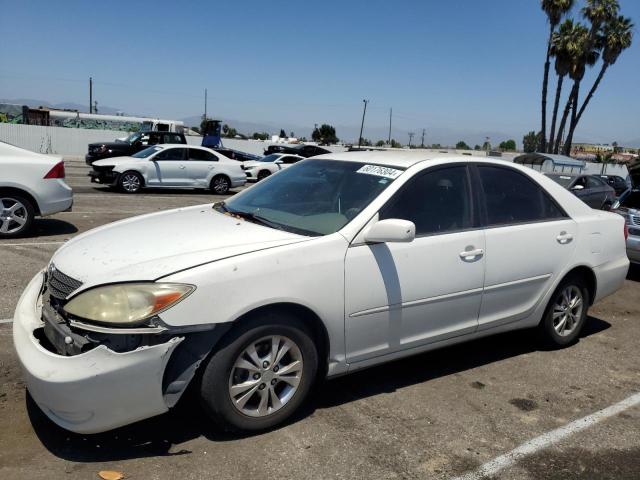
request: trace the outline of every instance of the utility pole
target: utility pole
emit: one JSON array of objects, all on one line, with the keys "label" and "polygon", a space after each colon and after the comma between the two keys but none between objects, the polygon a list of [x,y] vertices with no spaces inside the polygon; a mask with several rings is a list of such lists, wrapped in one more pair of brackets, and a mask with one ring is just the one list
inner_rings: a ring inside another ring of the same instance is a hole
[{"label": "utility pole", "polygon": [[423,127],[422,132],[422,137],[421,144],[421,148],[424,148],[425,129]]},{"label": "utility pole", "polygon": [[408,145],[410,149],[411,145],[412,139],[415,134],[414,132],[410,132],[408,133],[409,139],[409,145]]},{"label": "utility pole", "polygon": [[207,121],[207,90],[205,87],[204,94],[204,116],[203,120]]},{"label": "utility pole", "polygon": [[93,113],[93,100],[92,81],[92,77],[90,77],[89,80],[89,113]]},{"label": "utility pole", "polygon": [[390,146],[391,142],[391,135],[392,117],[392,108],[390,108],[389,121],[389,127],[388,142],[387,142]]},{"label": "utility pole", "polygon": [[364,99],[363,98],[364,107],[362,120],[360,134],[358,143],[358,147],[360,148],[362,140],[363,129],[366,112],[367,105],[369,101],[370,100]]}]

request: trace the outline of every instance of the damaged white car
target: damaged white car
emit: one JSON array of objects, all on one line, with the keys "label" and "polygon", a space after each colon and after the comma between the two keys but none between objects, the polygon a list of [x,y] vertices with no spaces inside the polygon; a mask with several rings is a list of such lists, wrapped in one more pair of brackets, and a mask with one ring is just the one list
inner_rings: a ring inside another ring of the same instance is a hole
[{"label": "damaged white car", "polygon": [[113,223],[75,237],[55,253],[47,269],[34,276],[19,301],[14,318],[14,341],[30,393],[41,409],[57,424],[83,434],[104,431],[162,413],[174,406],[190,382],[196,381],[205,410],[223,429],[257,431],[281,423],[300,406],[318,377],[332,377],[408,355],[512,329],[537,327],[552,346],[564,346],[576,341],[587,318],[587,307],[622,286],[629,263],[625,254],[624,221],[619,215],[593,210],[555,182],[532,170],[505,162],[418,152],[354,152],[331,154],[299,162],[225,202],[156,213]]}]

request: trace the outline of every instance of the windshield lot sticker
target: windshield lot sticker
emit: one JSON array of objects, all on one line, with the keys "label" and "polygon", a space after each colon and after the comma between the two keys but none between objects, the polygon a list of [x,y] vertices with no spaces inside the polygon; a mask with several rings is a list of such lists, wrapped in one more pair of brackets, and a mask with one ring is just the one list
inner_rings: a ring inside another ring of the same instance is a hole
[{"label": "windshield lot sticker", "polygon": [[402,170],[395,169],[376,165],[365,165],[359,169],[358,169],[356,173],[360,173],[378,176],[392,179],[396,178],[402,174]]}]

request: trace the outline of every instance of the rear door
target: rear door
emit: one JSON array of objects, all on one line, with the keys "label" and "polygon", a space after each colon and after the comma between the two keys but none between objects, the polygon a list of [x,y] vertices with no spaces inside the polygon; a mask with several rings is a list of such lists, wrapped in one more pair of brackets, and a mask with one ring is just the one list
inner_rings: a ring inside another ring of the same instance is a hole
[{"label": "rear door", "polygon": [[201,149],[193,148],[189,148],[189,159],[187,163],[187,172],[193,186],[198,187],[208,188],[209,184],[209,180],[214,175],[219,166],[218,157],[211,152]]},{"label": "rear door", "polygon": [[533,312],[544,292],[548,290],[571,257],[575,246],[574,238],[577,232],[576,224],[541,186],[526,174],[506,165],[478,165],[475,170],[483,198],[486,247],[486,267],[482,303],[479,319],[479,329],[485,329],[527,318]]},{"label": "rear door", "polygon": [[181,147],[174,147],[165,149],[154,157],[153,161],[155,166],[160,186],[186,186],[191,184],[191,180],[188,175],[187,171],[188,153],[188,149]]}]

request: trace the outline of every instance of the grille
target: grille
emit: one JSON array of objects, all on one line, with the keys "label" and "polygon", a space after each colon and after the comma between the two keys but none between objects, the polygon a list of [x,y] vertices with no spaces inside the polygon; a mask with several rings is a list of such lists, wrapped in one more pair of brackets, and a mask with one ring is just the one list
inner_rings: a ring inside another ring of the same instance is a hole
[{"label": "grille", "polygon": [[629,224],[632,225],[640,226],[640,215],[633,215],[629,214],[628,216],[629,220]]},{"label": "grille", "polygon": [[64,299],[76,290],[82,286],[82,282],[72,278],[56,269],[55,265],[51,264],[47,272],[47,287],[51,296],[61,300]]}]

